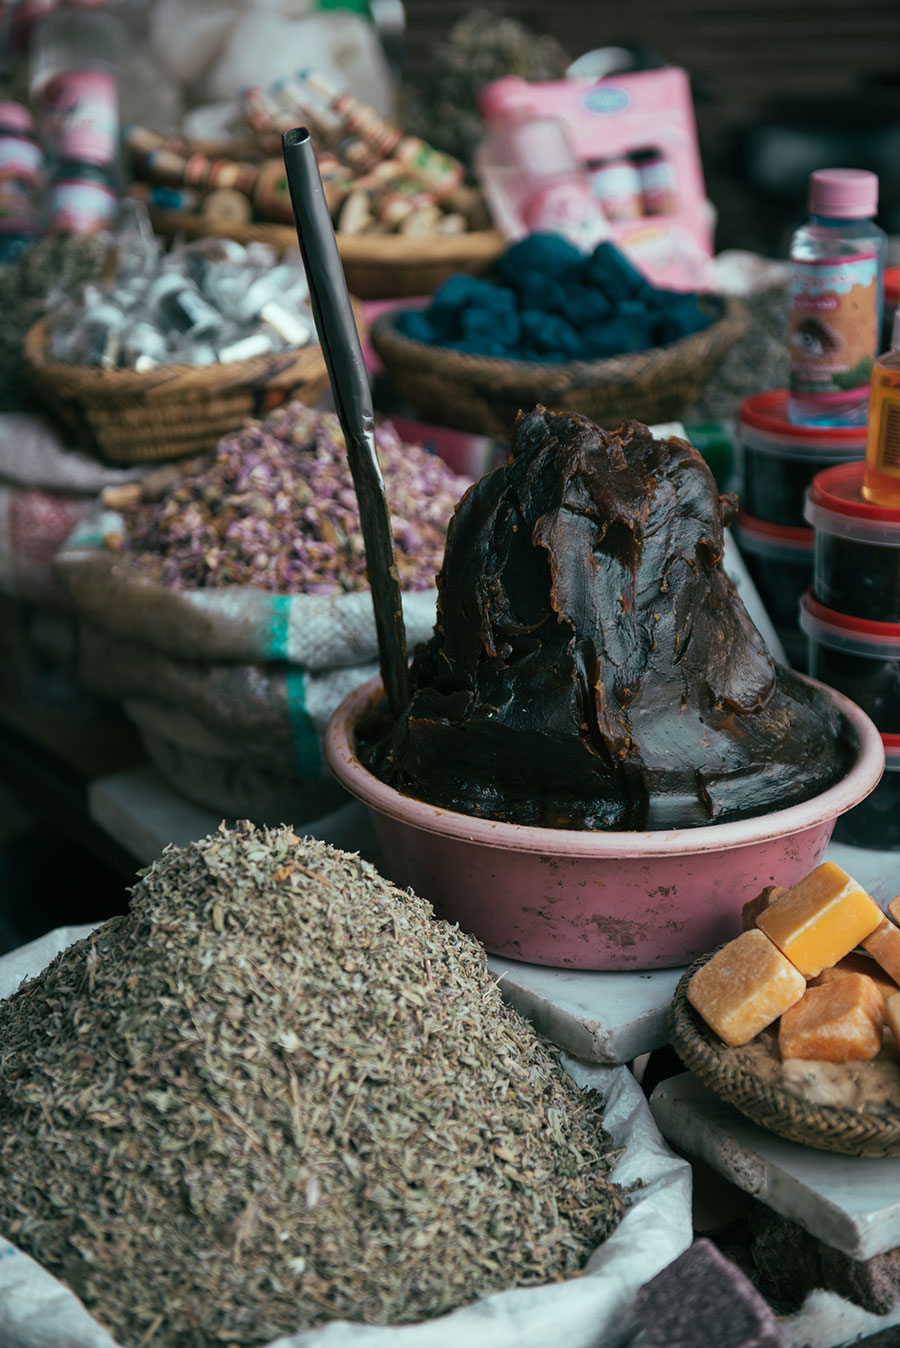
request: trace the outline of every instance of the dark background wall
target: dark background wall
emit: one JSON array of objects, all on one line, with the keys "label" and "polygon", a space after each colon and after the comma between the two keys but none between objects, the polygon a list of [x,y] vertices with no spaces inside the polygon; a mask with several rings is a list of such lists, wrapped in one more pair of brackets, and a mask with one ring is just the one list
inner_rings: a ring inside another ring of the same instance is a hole
[{"label": "dark background wall", "polygon": [[[552,34],[573,58],[598,46],[635,45],[687,70],[691,76],[707,189],[719,212],[718,247],[750,247],[780,255],[792,226],[802,217],[809,167],[842,164],[875,169],[882,182],[882,225],[900,233],[900,0],[631,0],[616,4],[593,0],[553,0],[553,4],[522,0],[500,0],[479,7],[520,20],[535,32]],[[446,36],[456,20],[476,7],[460,0],[406,0],[408,70],[414,79],[425,73],[433,44]]]}]

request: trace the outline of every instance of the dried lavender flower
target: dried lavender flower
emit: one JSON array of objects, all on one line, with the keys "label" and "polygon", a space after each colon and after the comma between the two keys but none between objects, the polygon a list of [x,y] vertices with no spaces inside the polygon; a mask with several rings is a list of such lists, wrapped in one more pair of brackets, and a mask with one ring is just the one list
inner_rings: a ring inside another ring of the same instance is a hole
[{"label": "dried lavender flower", "polygon": [[[126,555],[143,571],[173,590],[242,585],[283,593],[336,594],[367,589],[366,562],[356,495],[337,416],[294,403],[223,438],[211,463],[186,477],[159,499],[125,508],[126,535],[121,544]],[[401,588],[410,591],[432,588],[442,561],[447,526],[458,499],[470,483],[421,446],[404,442],[388,422],[376,430],[376,442],[389,502]]]}]

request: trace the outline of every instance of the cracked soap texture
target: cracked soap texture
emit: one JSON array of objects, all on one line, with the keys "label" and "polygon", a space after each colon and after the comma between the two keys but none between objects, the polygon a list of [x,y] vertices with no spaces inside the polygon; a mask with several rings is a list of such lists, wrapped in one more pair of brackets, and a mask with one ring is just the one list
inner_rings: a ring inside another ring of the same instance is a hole
[{"label": "cracked soap texture", "polygon": [[761,931],[751,929],[722,947],[694,973],[688,985],[687,998],[694,1008],[727,1045],[735,1047],[748,1043],[799,1001],[806,993],[806,979]]},{"label": "cracked soap texture", "polygon": [[773,661],[722,566],[725,523],[730,521],[735,499],[721,496],[704,459],[683,439],[656,440],[646,426],[631,420],[609,434],[580,414],[556,414],[539,407],[516,420],[510,459],[467,491],[451,522],[439,587],[438,617],[433,637],[413,661],[410,705],[394,725],[361,735],[362,759],[383,781],[411,796],[464,813],[522,824],[588,830],[687,827],[747,817],[788,806],[821,792],[844,774],[853,749],[844,720],[825,696]]}]

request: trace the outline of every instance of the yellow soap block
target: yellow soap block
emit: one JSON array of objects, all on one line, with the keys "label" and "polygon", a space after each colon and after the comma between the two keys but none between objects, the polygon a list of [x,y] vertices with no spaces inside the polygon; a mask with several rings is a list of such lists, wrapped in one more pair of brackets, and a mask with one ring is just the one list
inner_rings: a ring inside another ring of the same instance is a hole
[{"label": "yellow soap block", "polygon": [[898,1046],[900,1046],[900,991],[890,996],[885,1003],[885,1019],[891,1031]]},{"label": "yellow soap block", "polygon": [[871,1060],[881,1051],[884,1003],[872,980],[861,974],[850,974],[843,978],[810,988],[798,1003],[783,1014],[779,1028],[779,1047],[783,1059],[793,1058],[841,1063],[856,1060]]},{"label": "yellow soap block", "polygon": [[877,928],[867,937],[862,942],[863,947],[891,978],[900,984],[900,929],[885,917]]},{"label": "yellow soap block", "polygon": [[885,1001],[887,997],[900,991],[900,986],[888,976],[878,963],[869,955],[853,952],[842,959],[835,965],[825,969],[820,974],[810,981],[810,986],[818,986],[853,973],[865,975],[871,979]]},{"label": "yellow soap block", "polygon": [[883,918],[881,909],[861,887],[837,865],[826,861],[768,906],[757,918],[757,925],[778,947],[806,978],[813,978],[845,956],[875,930]]},{"label": "yellow soap block", "polygon": [[806,990],[806,981],[760,930],[743,933],[723,947],[691,977],[687,991],[688,1000],[715,1033],[731,1047],[746,1044],[799,1000]]}]

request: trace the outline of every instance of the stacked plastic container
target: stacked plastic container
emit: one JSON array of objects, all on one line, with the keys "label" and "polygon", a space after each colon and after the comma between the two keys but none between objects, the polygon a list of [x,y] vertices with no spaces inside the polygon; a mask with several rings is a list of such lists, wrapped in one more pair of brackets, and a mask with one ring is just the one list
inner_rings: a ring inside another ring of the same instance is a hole
[{"label": "stacked plastic container", "polygon": [[864,458],[866,439],[866,426],[819,427],[795,424],[788,420],[788,390],[778,389],[753,395],[744,400],[738,417],[737,436],[741,510],[735,533],[738,545],[791,664],[800,669],[806,668],[806,642],[799,624],[800,602],[812,583],[814,539],[804,512],[807,491],[818,472]]},{"label": "stacked plastic container", "polygon": [[808,645],[808,673],[848,696],[868,713],[883,735],[887,768],[881,782],[867,799],[840,820],[834,836],[842,842],[882,849],[900,849],[900,509],[868,503],[862,496],[863,464],[853,463],[832,467],[816,475],[809,490],[804,513],[814,535],[812,588],[801,605],[800,623]]}]

